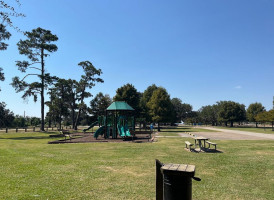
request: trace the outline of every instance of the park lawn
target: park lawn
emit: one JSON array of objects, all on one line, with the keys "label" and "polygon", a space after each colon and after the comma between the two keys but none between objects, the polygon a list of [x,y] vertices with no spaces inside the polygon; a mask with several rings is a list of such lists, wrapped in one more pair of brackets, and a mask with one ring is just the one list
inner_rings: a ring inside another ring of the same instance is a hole
[{"label": "park lawn", "polygon": [[196,165],[196,176],[202,178],[201,182],[193,181],[193,199],[274,199],[273,189],[274,185],[274,141],[217,141],[218,147],[223,153],[195,153],[184,150],[184,141],[191,138],[158,138],[158,142],[152,143],[96,143],[74,144],[46,144],[51,140],[46,133],[18,133],[0,134],[0,199],[102,199],[155,199],[155,157],[164,163],[180,163]]},{"label": "park lawn", "polygon": [[224,129],[233,130],[245,131],[258,133],[273,134],[274,134],[274,130],[273,132],[271,127],[269,127],[265,128],[265,129],[262,127],[254,128],[256,127],[250,128],[252,127],[219,127],[215,126],[217,127],[214,126],[214,128]]}]

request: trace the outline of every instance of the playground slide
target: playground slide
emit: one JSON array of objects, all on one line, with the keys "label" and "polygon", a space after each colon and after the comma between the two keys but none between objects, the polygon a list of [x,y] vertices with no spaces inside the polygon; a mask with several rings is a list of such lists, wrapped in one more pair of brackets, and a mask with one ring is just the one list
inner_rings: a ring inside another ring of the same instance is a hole
[{"label": "playground slide", "polygon": [[101,126],[94,134],[94,138],[98,138],[99,135],[103,135],[104,134],[105,126]]},{"label": "playground slide", "polygon": [[127,136],[127,137],[131,136],[131,135],[128,128],[126,127],[128,126],[122,126],[118,125],[118,131],[120,136],[123,137]]},{"label": "playground slide", "polygon": [[130,137],[131,135],[129,129],[127,129],[126,134],[127,137]]},{"label": "playground slide", "polygon": [[97,121],[93,123],[92,122],[91,126],[86,129],[83,130],[83,132],[85,132],[90,129],[94,127],[94,126],[98,124],[98,121]]},{"label": "playground slide", "polygon": [[119,125],[117,125],[119,135],[122,137],[125,137],[124,127]]},{"label": "playground slide", "polygon": [[126,124],[125,129],[125,133],[127,137],[130,137],[131,136],[128,126]]}]

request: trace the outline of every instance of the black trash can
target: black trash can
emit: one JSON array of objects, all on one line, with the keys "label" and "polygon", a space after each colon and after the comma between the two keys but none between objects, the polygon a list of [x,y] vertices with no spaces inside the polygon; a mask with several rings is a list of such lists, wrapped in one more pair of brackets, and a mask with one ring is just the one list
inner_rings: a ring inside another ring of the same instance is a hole
[{"label": "black trash can", "polygon": [[192,198],[192,178],[194,178],[195,172],[195,166],[193,165],[179,164],[166,164],[161,167],[161,171],[163,175],[163,199],[166,200],[191,200]]}]

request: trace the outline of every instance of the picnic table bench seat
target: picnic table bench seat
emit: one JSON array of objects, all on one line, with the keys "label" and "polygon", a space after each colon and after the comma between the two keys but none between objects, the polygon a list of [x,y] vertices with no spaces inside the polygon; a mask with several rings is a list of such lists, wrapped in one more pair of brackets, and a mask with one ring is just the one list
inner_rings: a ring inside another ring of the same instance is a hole
[{"label": "picnic table bench seat", "polygon": [[215,146],[215,151],[216,149],[217,143],[209,142],[211,141],[207,141],[206,142],[209,146],[208,147],[209,149],[211,145]]},{"label": "picnic table bench seat", "polygon": [[186,147],[187,150],[189,146],[189,150],[191,150],[191,146],[193,146],[193,144],[188,141],[185,141]]}]

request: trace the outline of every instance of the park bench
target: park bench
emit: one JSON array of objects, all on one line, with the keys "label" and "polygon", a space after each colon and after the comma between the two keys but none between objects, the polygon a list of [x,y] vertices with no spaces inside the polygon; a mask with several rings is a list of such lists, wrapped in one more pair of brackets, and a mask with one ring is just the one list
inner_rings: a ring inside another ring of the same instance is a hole
[{"label": "park bench", "polygon": [[210,150],[210,145],[216,146],[215,147],[215,151],[216,149],[217,144],[209,141],[206,141],[206,142],[209,146],[208,147]]},{"label": "park bench", "polygon": [[[189,146],[189,150],[191,150],[191,146],[193,146],[193,144],[188,141],[185,141],[186,147],[187,150]],[[188,147],[187,148],[187,146],[188,146]]]}]

